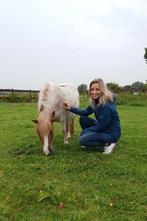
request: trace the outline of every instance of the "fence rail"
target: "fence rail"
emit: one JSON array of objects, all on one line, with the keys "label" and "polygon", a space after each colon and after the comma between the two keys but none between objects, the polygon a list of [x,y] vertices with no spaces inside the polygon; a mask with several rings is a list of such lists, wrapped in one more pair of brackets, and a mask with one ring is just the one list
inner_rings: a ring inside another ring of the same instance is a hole
[{"label": "fence rail", "polygon": [[19,93],[24,92],[34,92],[38,93],[40,91],[38,90],[30,90],[32,89],[28,90],[15,89],[11,88],[13,89],[0,89],[0,93],[7,92],[21,92]]},{"label": "fence rail", "polygon": [[38,98],[38,96],[39,90],[25,90],[15,89],[11,88],[13,89],[0,89],[0,102],[36,102]]}]

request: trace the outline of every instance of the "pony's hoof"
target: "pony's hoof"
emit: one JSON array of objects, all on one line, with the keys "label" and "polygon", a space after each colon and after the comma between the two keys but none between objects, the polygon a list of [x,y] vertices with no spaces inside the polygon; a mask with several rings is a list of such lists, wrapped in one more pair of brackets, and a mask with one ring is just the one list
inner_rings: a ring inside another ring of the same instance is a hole
[{"label": "pony's hoof", "polygon": [[50,151],[48,150],[43,150],[43,152],[47,157],[50,153]]}]

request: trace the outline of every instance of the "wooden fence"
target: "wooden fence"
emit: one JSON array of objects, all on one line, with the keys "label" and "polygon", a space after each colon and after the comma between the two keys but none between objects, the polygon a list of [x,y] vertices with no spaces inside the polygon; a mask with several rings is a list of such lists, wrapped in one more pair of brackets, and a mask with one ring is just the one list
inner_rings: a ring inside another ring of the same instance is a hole
[{"label": "wooden fence", "polygon": [[39,90],[23,90],[15,89],[11,88],[13,89],[0,89],[0,102],[37,102]]}]

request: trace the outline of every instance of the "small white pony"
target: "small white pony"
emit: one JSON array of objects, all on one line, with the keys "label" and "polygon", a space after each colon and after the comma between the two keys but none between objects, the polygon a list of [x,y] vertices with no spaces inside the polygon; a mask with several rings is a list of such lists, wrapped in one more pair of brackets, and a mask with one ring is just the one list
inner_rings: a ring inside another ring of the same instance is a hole
[{"label": "small white pony", "polygon": [[44,85],[39,94],[38,107],[38,109],[39,115],[37,120],[34,120],[35,123],[37,123],[37,132],[43,145],[43,151],[45,155],[49,155],[52,151],[53,147],[53,122],[56,121],[61,121],[62,131],[64,135],[64,143],[68,144],[69,142],[68,140],[74,132],[74,114],[69,111],[66,111],[63,106],[64,101],[70,105],[70,106],[79,107],[79,94],[76,88],[69,84],[55,85],[51,83]]}]

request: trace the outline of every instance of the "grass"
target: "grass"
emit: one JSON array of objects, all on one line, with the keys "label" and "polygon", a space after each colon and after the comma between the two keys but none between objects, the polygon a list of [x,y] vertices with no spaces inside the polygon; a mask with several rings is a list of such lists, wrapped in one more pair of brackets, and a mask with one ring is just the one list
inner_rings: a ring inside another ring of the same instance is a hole
[{"label": "grass", "polygon": [[125,93],[127,94],[123,93],[120,93],[116,95],[117,99],[117,103],[118,105],[122,105],[126,104],[124,105],[135,106],[146,106],[147,102],[147,94],[143,93],[140,93],[136,95],[137,94],[131,94]]},{"label": "grass", "polygon": [[[55,123],[55,148],[52,156],[46,157],[42,152],[42,147],[35,131],[35,125],[30,121],[37,117],[36,104],[8,104],[1,103],[0,108],[1,123],[0,132],[0,220],[5,221],[119,221],[147,221],[147,175],[146,177],[147,166],[146,162],[147,156],[146,142],[147,132],[146,116],[147,110],[147,105],[140,106],[122,105],[117,106],[120,115],[122,128],[122,136],[113,153],[109,155],[104,155],[97,151],[84,151],[79,148],[78,139],[80,128],[78,122],[78,117],[76,117],[76,127],[75,134],[69,145],[63,145],[63,137],[60,131],[60,125]],[[86,104],[83,100],[82,106]]]}]

